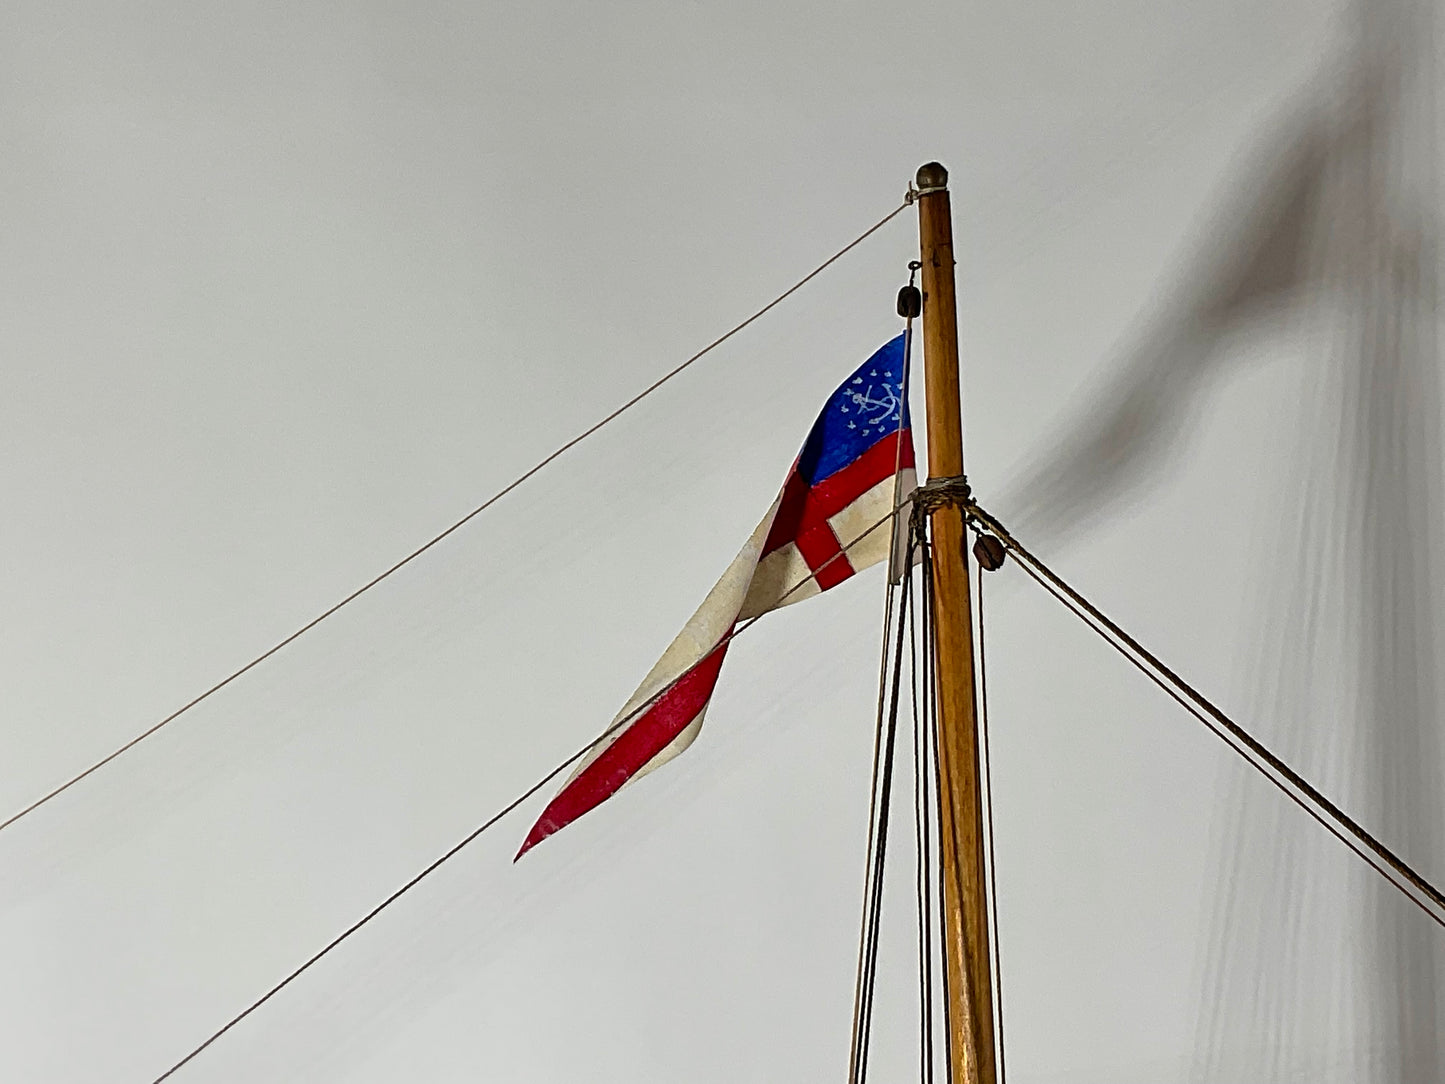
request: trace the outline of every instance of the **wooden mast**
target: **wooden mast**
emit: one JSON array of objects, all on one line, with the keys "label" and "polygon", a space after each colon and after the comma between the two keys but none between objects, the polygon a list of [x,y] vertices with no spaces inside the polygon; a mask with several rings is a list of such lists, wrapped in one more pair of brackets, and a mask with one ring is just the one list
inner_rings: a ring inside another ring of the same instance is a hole
[{"label": "wooden mast", "polygon": [[[982,815],[967,539],[962,508],[944,504],[931,517],[936,620],[938,747],[940,786],[940,856],[944,906],[945,968],[951,1077],[955,1084],[996,1084],[992,983],[985,885]],[[943,165],[932,161],[918,170],[928,457],[930,480],[961,478],[964,474],[953,250],[948,175]]]}]

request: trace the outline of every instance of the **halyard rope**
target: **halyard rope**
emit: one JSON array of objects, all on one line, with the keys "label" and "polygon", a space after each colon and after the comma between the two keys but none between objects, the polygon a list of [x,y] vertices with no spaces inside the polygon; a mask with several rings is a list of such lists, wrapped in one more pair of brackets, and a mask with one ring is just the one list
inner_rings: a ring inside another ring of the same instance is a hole
[{"label": "halyard rope", "polygon": [[915,625],[914,610],[909,611],[910,662],[912,683],[912,719],[914,730],[914,794],[916,877],[916,901],[919,972],[920,1054],[921,1084],[933,1084],[935,1064],[933,1023],[934,1017],[933,978],[934,962],[932,927],[933,906],[931,888],[933,884],[932,839],[933,780],[930,775],[933,759],[931,738],[935,720],[929,709],[927,678],[919,684],[918,633]]},{"label": "halyard rope", "polygon": [[[876,878],[881,892],[882,858],[875,859],[879,809],[880,772],[891,773],[891,763],[885,767],[882,761],[886,689],[891,626],[895,603],[894,563],[897,556],[898,522],[904,505],[900,504],[904,422],[908,402],[913,318],[910,314],[905,323],[903,359],[896,424],[893,507],[880,655],[878,694],[872,768],[864,885],[864,904],[861,917],[850,1052],[849,1084],[862,1084],[867,1072],[867,1054],[871,1025],[872,983],[876,965],[876,927],[878,916],[872,903]],[[905,597],[904,610],[899,610],[898,651],[902,646],[904,614],[908,605]],[[911,544],[902,571],[906,592],[912,552]],[[909,288],[913,288],[917,267],[910,264]],[[896,691],[894,711],[896,717]]]},{"label": "halyard rope", "polygon": [[996,872],[996,849],[994,825],[993,785],[991,767],[992,736],[990,730],[986,660],[984,586],[987,570],[977,563],[977,651],[978,655],[980,756],[983,776],[984,813],[987,844],[987,882],[986,889],[990,911],[990,934],[993,968],[996,1028],[995,1037],[999,1084],[1007,1084],[1004,1033],[1003,1004],[1003,982],[998,915],[998,884]]}]

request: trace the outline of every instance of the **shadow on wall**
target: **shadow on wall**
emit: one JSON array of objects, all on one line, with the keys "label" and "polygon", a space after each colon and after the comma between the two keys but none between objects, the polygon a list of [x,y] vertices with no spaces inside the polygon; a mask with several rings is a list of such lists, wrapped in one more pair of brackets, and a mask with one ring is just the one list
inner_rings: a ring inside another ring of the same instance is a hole
[{"label": "shadow on wall", "polygon": [[[1289,496],[1300,506],[1266,527],[1287,535],[1265,577],[1255,687],[1244,712],[1247,723],[1437,879],[1445,865],[1441,779],[1439,618],[1441,530],[1445,517],[1437,322],[1435,37],[1431,0],[1362,0],[1352,62],[1329,73],[1309,102],[1272,133],[1220,200],[1214,223],[1159,307],[1146,318],[1114,375],[1087,397],[999,503],[1027,537],[1056,543],[1144,490],[1180,450],[1210,379],[1231,359],[1230,344],[1282,317],[1344,321],[1319,358],[1320,386],[1302,398],[1303,442],[1296,470],[1312,484]],[[1240,774],[1218,810],[1214,919],[1206,954],[1194,1079],[1435,1084],[1445,1079],[1445,1045],[1440,1042],[1445,944],[1395,897],[1361,873],[1347,885],[1277,800]]]},{"label": "shadow on wall", "polygon": [[1088,396],[1056,430],[1062,434],[1032,456],[997,504],[1035,540],[1060,538],[1142,491],[1180,450],[1209,380],[1230,360],[1229,341],[1279,315],[1302,311],[1323,293],[1352,286],[1331,268],[1361,267],[1384,235],[1416,251],[1400,253],[1409,263],[1419,259],[1426,234],[1415,215],[1413,227],[1389,224],[1373,166],[1382,153],[1393,100],[1404,75],[1399,54],[1376,50],[1372,59],[1330,81],[1347,89],[1300,109],[1269,135],[1221,198],[1202,247],[1187,259],[1166,301],[1145,320],[1115,374]]}]

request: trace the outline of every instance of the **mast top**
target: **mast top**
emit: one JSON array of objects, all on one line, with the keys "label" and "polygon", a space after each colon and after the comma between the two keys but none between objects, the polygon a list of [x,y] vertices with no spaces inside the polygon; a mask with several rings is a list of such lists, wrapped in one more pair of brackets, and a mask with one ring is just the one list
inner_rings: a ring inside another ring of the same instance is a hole
[{"label": "mast top", "polygon": [[940,162],[932,161],[923,165],[918,169],[916,177],[916,186],[920,193],[946,189],[948,182],[948,171]]}]

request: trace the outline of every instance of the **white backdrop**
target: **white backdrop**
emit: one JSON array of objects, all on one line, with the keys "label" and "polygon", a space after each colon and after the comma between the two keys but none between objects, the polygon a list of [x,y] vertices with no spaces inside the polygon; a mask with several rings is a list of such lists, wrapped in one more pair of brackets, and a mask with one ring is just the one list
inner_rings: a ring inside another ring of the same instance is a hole
[{"label": "white backdrop", "polygon": [[[1298,0],[1063,0],[1002,5],[421,3],[60,5],[11,0],[0,27],[0,813],[19,808],[312,617],[779,291],[893,206],[923,160],[950,166],[958,243],[969,470],[981,499],[1123,623],[1226,706],[1241,706],[1294,428],[1316,345],[1294,322],[1267,319],[1230,332],[1217,368],[1150,455],[1166,468],[1092,518],[1039,513],[1034,469],[1107,391],[1281,150],[1300,108],[1327,99],[1348,69],[1353,9]],[[604,725],[694,607],[769,503],[819,405],[841,376],[897,329],[892,300],[917,242],[907,214],[799,295],[472,525],[255,672],[0,837],[0,1079],[25,1083],[147,1081]],[[511,866],[539,799],[463,854],[177,1076],[180,1081],[784,1081],[840,1079],[846,1065],[882,584],[877,571],[749,631],[730,655],[702,737],[688,754]],[[1218,897],[1211,829],[1236,777],[1221,748],[1010,570],[988,583],[1006,1027],[1013,1084],[1189,1080]],[[877,1028],[878,1079],[906,1079],[914,1054],[907,892],[890,911]],[[1282,820],[1298,847],[1348,885],[1349,856],[1302,818]],[[1322,1024],[1301,1041],[1329,1051],[1342,1042]],[[1240,889],[1267,908],[1265,882]]]}]

